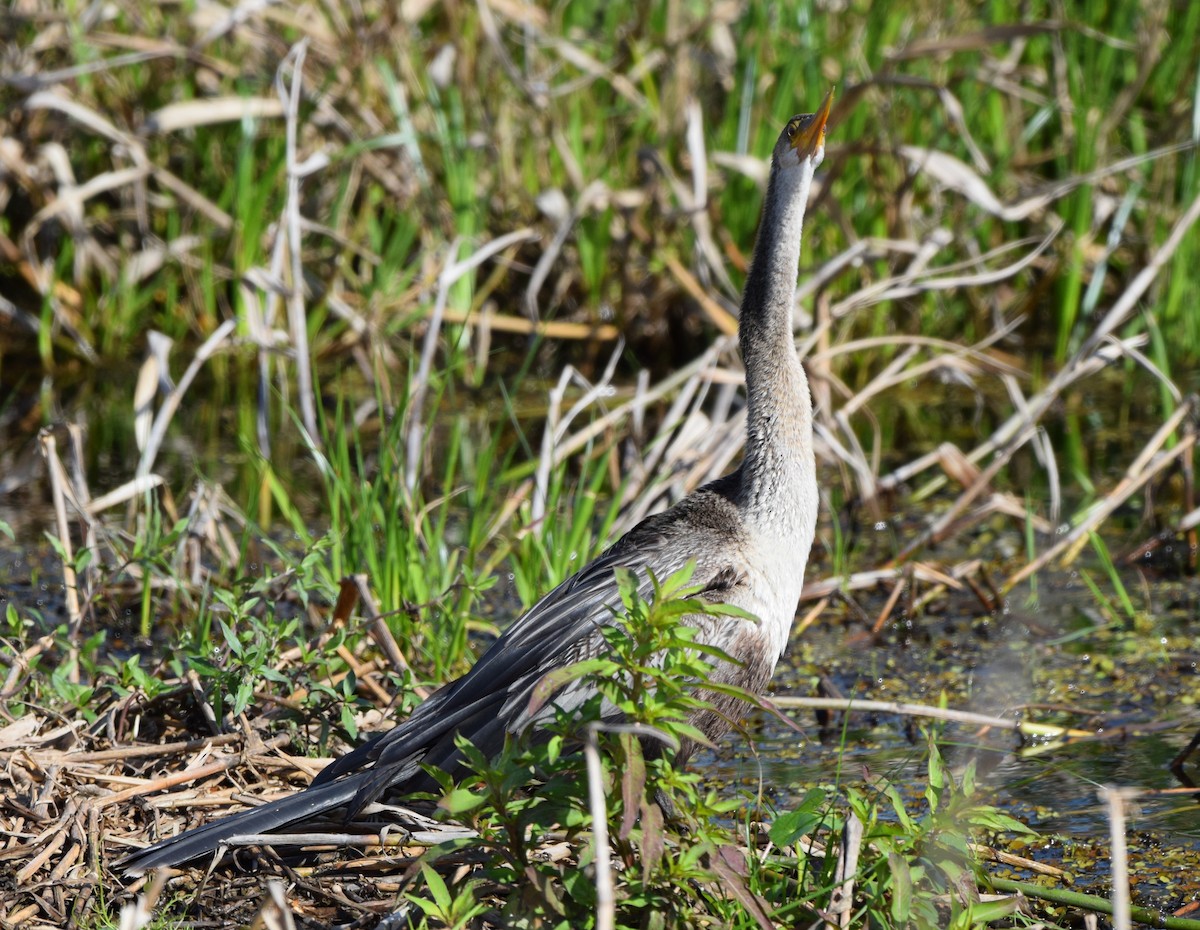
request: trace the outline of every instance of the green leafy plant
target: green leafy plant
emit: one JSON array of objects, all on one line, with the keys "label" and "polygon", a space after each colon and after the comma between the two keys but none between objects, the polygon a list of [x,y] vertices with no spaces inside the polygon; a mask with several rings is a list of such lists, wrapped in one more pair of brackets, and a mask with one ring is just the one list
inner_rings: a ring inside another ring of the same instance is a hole
[{"label": "green leafy plant", "polygon": [[[531,700],[531,710],[553,714],[534,739],[510,739],[501,754],[490,759],[465,741],[458,745],[469,775],[456,783],[446,773],[430,772],[442,782],[441,809],[478,832],[477,838],[455,840],[429,851],[411,899],[431,918],[450,923],[445,915],[473,913],[487,905],[505,925],[595,927],[600,907],[598,869],[610,876],[614,927],[766,926],[817,917],[835,892],[836,840],[851,817],[864,826],[851,923],[879,927],[981,927],[1015,912],[1012,900],[982,905],[974,891],[981,870],[970,844],[981,833],[1029,833],[1022,823],[978,799],[971,767],[956,781],[929,737],[926,791],[908,802],[893,783],[843,789],[811,788],[795,806],[775,817],[768,835],[777,852],[762,856],[749,841],[754,833],[730,820],[744,801],[716,796],[700,775],[682,770],[673,757],[682,740],[707,741],[690,721],[709,706],[704,695],[720,692],[755,706],[756,697],[711,681],[712,661],[728,658],[697,642],[687,619],[701,614],[745,616],[736,609],[699,600],[687,569],[661,582],[652,578],[650,599],[641,598],[632,572],[618,572],[621,607],[615,623],[603,631],[607,651],[547,676]],[[451,888],[435,869],[440,858],[452,854],[456,863],[474,857],[482,866]],[[569,714],[553,705],[556,693],[583,682],[596,689],[592,698]],[[587,745],[597,750],[598,769],[588,772]]]},{"label": "green leafy plant", "polygon": [[927,928],[979,926],[1013,914],[1015,901],[1006,901],[990,907],[979,904],[976,886],[979,866],[970,844],[979,833],[1032,833],[1021,821],[976,799],[973,762],[956,782],[942,757],[935,738],[927,736],[927,780],[922,800],[924,809],[914,813],[894,783],[884,783],[876,795],[854,788],[847,789],[848,809],[864,824],[864,848],[868,850],[857,877],[864,898],[863,916],[887,926]]},{"label": "green leafy plant", "polygon": [[[690,718],[709,706],[699,689],[716,690],[754,702],[752,695],[710,681],[711,661],[724,656],[699,642],[685,618],[699,614],[745,616],[737,609],[697,599],[688,568],[661,582],[653,578],[651,599],[641,598],[636,577],[625,569],[617,573],[622,606],[617,623],[602,629],[607,652],[548,675],[531,700],[531,711],[549,714],[549,721],[533,740],[511,740],[497,759],[488,759],[466,742],[459,748],[472,775],[456,786],[443,773],[443,810],[475,828],[489,865],[482,871],[493,887],[504,889],[505,913],[586,927],[594,916],[598,898],[588,870],[596,867],[594,804],[600,801],[610,838],[617,910],[627,922],[652,911],[708,912],[707,900],[721,900],[710,888],[731,855],[732,835],[723,822],[739,804],[706,791],[702,779],[675,766],[673,756],[683,740],[708,743]],[[561,689],[584,682],[596,689],[592,697],[570,714],[554,706],[553,698]],[[582,745],[591,739],[600,748],[602,799],[591,796]],[[540,851],[557,837],[577,847],[572,868]],[[686,830],[691,841],[679,843],[680,830]]]}]

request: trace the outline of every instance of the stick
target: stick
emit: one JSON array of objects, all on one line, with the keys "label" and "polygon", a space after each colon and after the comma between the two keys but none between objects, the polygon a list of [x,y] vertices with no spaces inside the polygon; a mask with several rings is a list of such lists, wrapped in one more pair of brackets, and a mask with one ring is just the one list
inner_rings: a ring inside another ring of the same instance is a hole
[{"label": "stick", "polygon": [[1125,821],[1125,804],[1139,795],[1138,789],[1103,786],[1097,792],[1101,800],[1106,804],[1109,815],[1111,848],[1110,859],[1113,922],[1115,930],[1131,930],[1130,896]]},{"label": "stick", "polygon": [[611,324],[593,324],[564,321],[531,321],[523,318],[489,312],[478,311],[464,312],[452,309],[444,309],[442,319],[446,323],[486,327],[496,331],[535,336],[539,338],[604,342],[618,340],[621,334],[619,328]]},{"label": "stick", "polygon": [[851,813],[844,824],[835,876],[835,886],[831,893],[830,914],[837,917],[836,923],[830,920],[825,923],[827,928],[848,928],[852,910],[853,890],[858,861],[864,830],[864,826],[856,814]]},{"label": "stick", "polygon": [[300,185],[302,179],[328,162],[328,158],[321,153],[298,165],[297,158],[297,133],[304,63],[309,41],[305,37],[293,47],[288,57],[292,59],[292,79],[290,88],[284,88],[282,71],[286,58],[276,75],[276,91],[287,108],[286,135],[287,195],[285,214],[291,269],[291,285],[287,307],[288,324],[294,349],[297,369],[297,392],[299,396],[301,419],[312,443],[319,449],[320,441],[316,420],[316,411],[307,328],[302,260],[302,239],[300,213]]},{"label": "stick", "polygon": [[612,930],[615,925],[615,902],[607,823],[607,817],[597,736],[598,725],[592,724],[587,727],[587,738],[584,746],[587,774],[589,805],[592,822],[597,907],[596,930]]},{"label": "stick", "polygon": [[47,462],[56,521],[56,532],[61,547],[60,552],[68,620],[68,678],[73,683],[79,683],[79,638],[82,618],[79,603],[77,581],[66,509],[64,488],[66,484],[64,470],[58,455],[55,438],[50,428],[45,428],[38,434],[41,451]]},{"label": "stick", "polygon": [[[240,752],[226,758],[195,769],[185,770],[168,776],[143,783],[94,801],[97,806],[104,807],[123,803],[134,798],[201,779],[227,770],[242,763],[244,757]],[[281,734],[263,742],[263,749],[274,749],[288,744],[292,738],[286,734]]]},{"label": "stick", "polygon": [[1062,552],[1069,550],[1066,561],[1078,554],[1077,544],[1087,540],[1087,535],[1122,503],[1164,469],[1195,445],[1195,435],[1186,438],[1170,451],[1163,454],[1135,479],[1123,479],[1119,493],[1115,492],[1096,504],[1074,530],[1049,549],[1008,578],[1001,586],[1001,592],[1006,593],[1023,580],[1038,571]]},{"label": "stick", "polygon": [[463,240],[457,236],[449,247],[447,261],[438,279],[438,288],[433,310],[429,319],[407,414],[409,424],[406,445],[406,485],[410,492],[414,489],[422,455],[423,410],[433,359],[451,287],[462,277],[496,254],[514,244],[537,239],[539,235],[531,229],[523,228],[493,239],[481,246],[471,255],[460,261],[454,259]]},{"label": "stick", "polygon": [[936,719],[1015,731],[1024,736],[1033,736],[1067,738],[1089,738],[1095,736],[1094,732],[1026,721],[996,717],[972,712],[907,703],[851,699],[811,698],[788,696],[776,696],[763,701],[780,709],[825,709],[846,712],[864,712],[887,713]]}]

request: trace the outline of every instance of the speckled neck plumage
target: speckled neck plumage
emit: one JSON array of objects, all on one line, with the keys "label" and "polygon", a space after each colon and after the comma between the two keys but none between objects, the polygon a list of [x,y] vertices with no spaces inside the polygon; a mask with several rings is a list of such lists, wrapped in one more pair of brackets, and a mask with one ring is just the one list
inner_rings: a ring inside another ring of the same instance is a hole
[{"label": "speckled neck plumage", "polygon": [[769,184],[750,271],[743,294],[739,332],[740,345],[745,365],[748,403],[747,442],[742,471],[741,502],[747,519],[765,528],[771,527],[790,535],[806,522],[805,487],[816,484],[812,445],[812,403],[807,379],[795,351],[792,318],[803,220],[813,173],[812,166],[774,167]]}]

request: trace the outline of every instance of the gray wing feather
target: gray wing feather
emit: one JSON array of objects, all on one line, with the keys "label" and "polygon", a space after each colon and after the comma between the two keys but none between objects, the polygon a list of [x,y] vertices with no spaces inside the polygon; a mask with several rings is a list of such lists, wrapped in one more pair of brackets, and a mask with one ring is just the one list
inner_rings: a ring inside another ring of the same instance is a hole
[{"label": "gray wing feather", "polygon": [[[344,756],[323,771],[315,783],[321,785],[345,773],[373,766],[350,806],[348,816],[411,776],[414,759],[432,763],[453,757],[454,736],[462,733],[486,753],[497,751],[500,745],[487,745],[534,722],[527,712],[530,695],[545,673],[599,653],[604,643],[599,629],[614,622],[614,608],[620,604],[615,569],[625,567],[636,571],[640,596],[649,598],[652,588],[647,565],[663,578],[685,566],[691,553],[667,544],[667,537],[646,527],[643,532],[633,531],[575,575],[552,590],[523,615],[486,651],[467,674],[438,691],[400,724]],[[698,571],[694,581],[703,584],[710,580]],[[720,571],[704,572],[715,580]]]},{"label": "gray wing feather", "polygon": [[[679,570],[695,555],[695,528],[677,514],[672,521],[667,513],[646,520],[574,576],[556,587],[519,618],[483,655],[466,675],[439,690],[394,728],[365,743],[327,767],[306,790],[263,807],[247,810],[131,855],[121,864],[128,870],[179,864],[210,852],[235,835],[264,832],[340,810],[348,820],[391,788],[418,790],[422,763],[451,769],[457,763],[456,735],[464,735],[488,756],[500,750],[507,735],[539,722],[527,712],[533,687],[549,672],[599,653],[603,646],[602,627],[613,623],[620,596],[614,570],[623,566],[637,573],[639,594],[649,600],[652,589],[648,566],[662,579]],[[709,558],[698,565],[692,581],[711,588],[716,600],[730,583],[730,563],[708,550]],[[588,698],[588,689],[577,681],[562,698],[571,707]]]}]

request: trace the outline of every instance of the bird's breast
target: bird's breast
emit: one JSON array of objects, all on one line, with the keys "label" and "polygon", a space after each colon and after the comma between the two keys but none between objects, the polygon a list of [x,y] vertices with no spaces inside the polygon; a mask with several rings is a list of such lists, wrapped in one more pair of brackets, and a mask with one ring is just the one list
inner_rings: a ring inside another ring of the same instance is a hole
[{"label": "bird's breast", "polygon": [[778,661],[785,651],[801,594],[805,566],[811,541],[810,537],[806,539],[762,540],[755,545],[755,552],[747,556],[747,581],[737,605],[758,617],[764,647],[770,654],[772,663]]}]

